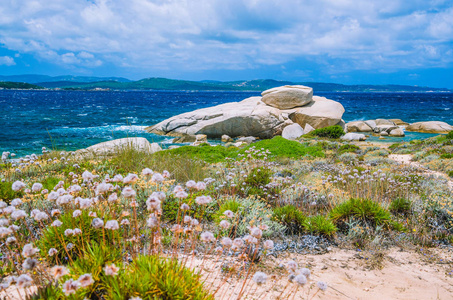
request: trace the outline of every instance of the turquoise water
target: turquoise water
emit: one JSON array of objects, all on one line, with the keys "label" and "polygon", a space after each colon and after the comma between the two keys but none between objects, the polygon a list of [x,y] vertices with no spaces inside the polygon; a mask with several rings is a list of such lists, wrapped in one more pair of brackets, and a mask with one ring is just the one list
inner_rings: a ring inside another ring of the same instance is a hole
[{"label": "turquoise water", "polygon": [[[143,128],[157,123],[171,116],[196,109],[233,101],[239,101],[248,97],[260,95],[260,92],[245,92],[137,91],[110,91],[106,92],[64,91],[34,91],[0,90],[0,152],[9,151],[21,155],[40,152],[41,147],[54,148],[61,150],[73,150],[87,147],[97,143],[118,138],[135,136],[144,137],[148,140],[170,145],[172,138],[146,133]],[[343,117],[346,121],[374,119],[379,118],[399,118],[407,122],[438,120],[453,124],[453,94],[449,93],[314,93],[342,103],[346,111]],[[406,138],[390,138],[385,141],[398,141],[425,138],[433,135],[408,132]]]}]

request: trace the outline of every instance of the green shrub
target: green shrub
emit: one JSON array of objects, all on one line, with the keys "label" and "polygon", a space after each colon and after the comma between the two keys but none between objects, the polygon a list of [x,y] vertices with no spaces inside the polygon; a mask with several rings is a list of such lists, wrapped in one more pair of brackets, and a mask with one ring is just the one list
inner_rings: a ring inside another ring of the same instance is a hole
[{"label": "green shrub", "polygon": [[12,189],[12,183],[10,182],[0,182],[0,199],[8,203],[13,199],[22,197],[23,193],[21,192],[17,192],[13,190]]},{"label": "green shrub", "polygon": [[346,144],[341,146],[338,149],[338,154],[341,154],[349,152],[355,153],[356,152],[361,148],[357,146],[352,144]]},{"label": "green shrub", "polygon": [[367,225],[374,227],[378,225],[388,224],[390,220],[390,213],[385,209],[381,207],[379,203],[376,202],[369,199],[360,199],[351,198],[351,199],[342,203],[338,205],[332,209],[329,215],[332,221],[337,224],[343,225],[347,222],[352,218],[361,222]]},{"label": "green shrub", "polygon": [[41,184],[43,185],[43,189],[46,189],[50,191],[54,189],[54,188],[61,180],[61,179],[54,177],[48,177],[43,180],[42,180]]},{"label": "green shrub", "polygon": [[163,299],[161,300],[191,299],[196,300],[215,299],[204,287],[199,275],[186,268],[175,259],[161,257],[154,255],[149,256],[139,256],[129,265],[125,271],[114,278],[110,278],[107,289],[108,294],[107,299],[129,299],[133,297],[139,297],[143,299]]},{"label": "green shrub", "polygon": [[296,207],[292,205],[286,205],[286,206],[274,208],[273,213],[273,220],[279,222],[284,225],[289,233],[296,234],[302,232],[304,228],[303,224],[306,218],[302,211]]},{"label": "green shrub", "polygon": [[449,171],[448,174],[449,177],[453,177],[453,170],[451,171]]},{"label": "green shrub", "polygon": [[219,208],[213,215],[213,220],[218,223],[219,222],[224,219],[225,219],[224,215],[223,215],[225,211],[229,210],[233,212],[234,213],[238,212],[241,206],[241,204],[237,201],[234,199],[230,199],[232,200],[228,200],[221,204]]},{"label": "green shrub", "polygon": [[403,198],[397,198],[393,200],[392,201],[389,207],[390,212],[392,212],[394,214],[398,214],[407,215],[411,212],[412,208],[412,203],[409,199]]},{"label": "green shrub", "polygon": [[451,131],[446,135],[446,139],[453,139],[453,131]]},{"label": "green shrub", "polygon": [[445,159],[449,159],[453,158],[453,153],[445,153],[441,155],[440,158]]},{"label": "green shrub", "polygon": [[303,225],[306,231],[312,234],[320,235],[325,236],[331,236],[337,231],[337,227],[335,225],[328,217],[320,215],[315,215],[317,216],[311,216],[305,219]]},{"label": "green shrub", "polygon": [[216,210],[218,206],[216,201],[211,202],[207,206],[195,204],[195,197],[206,194],[201,192],[192,194],[182,201],[172,196],[168,197],[163,203],[162,201],[163,219],[170,222],[176,222],[178,216],[178,211],[180,220],[182,217],[180,209],[181,204],[184,203],[188,204],[190,207],[190,216],[199,220],[203,219],[207,221],[212,220],[212,215]]},{"label": "green shrub", "polygon": [[208,145],[210,144],[202,144],[196,147],[190,146],[184,146],[177,148],[165,151],[162,153],[156,153],[156,157],[164,156],[168,155],[163,153],[167,152],[172,155],[180,155],[188,157],[194,159],[199,159],[204,161],[208,163],[214,163],[222,161],[227,157],[237,156],[238,147],[225,147],[221,145],[213,146]]},{"label": "green shrub", "polygon": [[345,133],[342,127],[338,125],[333,125],[335,126],[330,126],[323,128],[317,129],[309,133],[308,136],[315,136],[325,138],[337,139],[344,135]]},{"label": "green shrub", "polygon": [[[46,257],[52,263],[66,264],[71,261],[67,254],[69,254],[72,260],[77,259],[85,250],[92,240],[93,241],[99,242],[103,241],[103,230],[92,228],[91,223],[93,218],[88,216],[89,212],[85,209],[80,216],[76,218],[73,218],[72,211],[68,211],[60,216],[59,219],[62,223],[62,225],[58,227],[48,226],[38,241],[37,245],[41,252],[41,257]],[[63,232],[67,229],[73,229],[78,227],[83,232],[77,236],[65,236]],[[52,256],[47,255],[50,248],[57,248],[58,253]],[[106,241],[111,241],[113,232],[105,232],[105,237]],[[65,247],[70,243],[74,245],[66,254]],[[116,234],[120,234],[121,229],[114,231]]]}]

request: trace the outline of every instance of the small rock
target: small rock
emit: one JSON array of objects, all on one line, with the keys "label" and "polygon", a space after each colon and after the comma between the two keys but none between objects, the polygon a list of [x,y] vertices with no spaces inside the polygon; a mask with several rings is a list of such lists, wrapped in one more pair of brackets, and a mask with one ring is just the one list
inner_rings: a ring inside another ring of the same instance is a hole
[{"label": "small rock", "polygon": [[301,136],[304,135],[304,130],[299,124],[295,123],[283,128],[282,137],[288,140],[295,140]]},{"label": "small rock", "polygon": [[238,139],[237,138],[237,142],[244,142],[248,144],[250,144],[254,142],[255,140],[256,142],[256,138],[252,136],[247,136],[249,137],[242,137]]},{"label": "small rock", "polygon": [[221,140],[221,141],[225,143],[232,142],[233,140],[230,136],[226,135],[222,135]]},{"label": "small rock", "polygon": [[400,128],[396,128],[398,129],[394,129],[390,131],[389,135],[395,137],[404,137],[405,135],[404,130]]},{"label": "small rock", "polygon": [[192,143],[196,141],[197,140],[195,135],[182,135],[178,137],[177,137],[174,139],[173,139],[172,143]]},{"label": "small rock", "polygon": [[207,135],[203,134],[197,134],[196,136],[195,134],[196,140],[196,142],[207,142]]},{"label": "small rock", "polygon": [[352,141],[365,141],[366,139],[365,135],[364,134],[352,133],[347,133],[340,138],[341,140]]}]

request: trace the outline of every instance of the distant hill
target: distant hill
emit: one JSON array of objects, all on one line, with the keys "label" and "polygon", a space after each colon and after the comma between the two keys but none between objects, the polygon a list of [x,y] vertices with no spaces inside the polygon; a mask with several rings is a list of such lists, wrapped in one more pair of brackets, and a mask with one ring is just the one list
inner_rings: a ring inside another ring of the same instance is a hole
[{"label": "distant hill", "polygon": [[27,83],[19,82],[0,82],[0,89],[43,89],[43,87]]},{"label": "distant hill", "polygon": [[0,76],[0,81],[6,81],[25,82],[52,89],[85,90],[103,89],[118,90],[201,90],[248,91],[260,91],[284,85],[304,85],[312,87],[315,92],[383,92],[453,92],[449,89],[401,85],[348,85],[332,83],[279,81],[271,79],[266,79],[224,82],[211,80],[199,81],[194,81],[178,80],[163,78],[147,78],[136,81],[131,81],[125,78],[117,77],[95,77],[73,76],[58,76],[54,77],[42,75],[17,75],[15,76]]}]

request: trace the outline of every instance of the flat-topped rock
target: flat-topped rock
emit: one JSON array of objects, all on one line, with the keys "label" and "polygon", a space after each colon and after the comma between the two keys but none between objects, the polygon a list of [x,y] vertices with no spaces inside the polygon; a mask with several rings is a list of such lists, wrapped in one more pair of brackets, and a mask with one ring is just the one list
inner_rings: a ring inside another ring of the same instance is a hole
[{"label": "flat-topped rock", "polygon": [[452,126],[447,123],[439,121],[428,121],[424,122],[418,122],[411,124],[406,127],[406,131],[420,132],[425,133],[441,133],[446,134],[453,130],[453,126]]},{"label": "flat-topped rock", "polygon": [[347,132],[372,132],[373,130],[373,128],[363,121],[352,121],[354,122],[349,122],[346,124]]},{"label": "flat-topped rock", "polygon": [[84,153],[91,153],[99,155],[103,155],[115,153],[115,152],[125,150],[132,148],[136,150],[141,151],[152,153],[162,150],[162,148],[156,143],[150,143],[146,138],[139,137],[135,137],[131,138],[124,138],[100,143],[78,151]]},{"label": "flat-topped rock", "polygon": [[312,101],[313,92],[312,88],[300,85],[285,85],[287,86],[276,87],[262,92],[262,101],[266,104],[273,107],[284,110],[285,109],[289,109],[306,105]]},{"label": "flat-topped rock", "polygon": [[342,120],[342,116],[345,110],[343,106],[338,102],[331,100],[327,99],[324,97],[313,96],[313,101],[304,107],[296,108],[289,114],[289,118],[294,122],[297,123],[303,127],[308,123],[314,128],[317,129],[335,125],[339,124]]},{"label": "flat-topped rock", "polygon": [[[343,124],[341,118],[344,112],[344,108],[340,103],[321,97],[312,96],[312,101],[305,106],[288,109],[281,109],[268,105],[262,100],[267,95],[275,93],[273,92],[265,91],[263,97],[251,97],[239,102],[233,102],[196,110],[178,115],[165,120],[153,126],[146,128],[147,131],[155,134],[179,137],[186,135],[193,136],[199,134],[204,134],[209,138],[221,138],[223,134],[234,138],[240,136],[251,136],[263,139],[267,138],[271,138],[276,135],[281,135],[284,128],[289,125],[297,123],[304,128],[308,124],[315,129],[326,127],[332,125]],[[307,87],[301,87],[297,88],[291,87],[291,89],[303,90]],[[283,91],[289,87],[282,87]]]},{"label": "flat-topped rock", "polygon": [[366,136],[364,134],[356,133],[348,132],[350,133],[347,133],[341,137],[340,138],[341,140],[350,141],[364,141],[366,140]]}]

